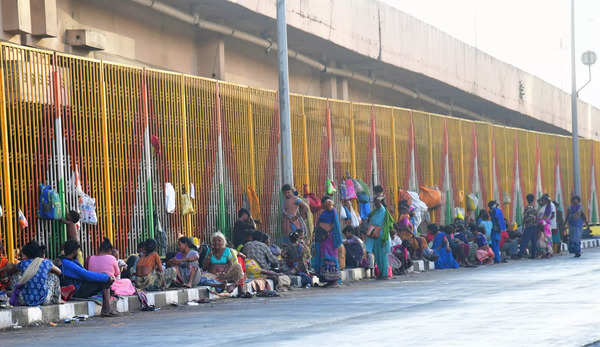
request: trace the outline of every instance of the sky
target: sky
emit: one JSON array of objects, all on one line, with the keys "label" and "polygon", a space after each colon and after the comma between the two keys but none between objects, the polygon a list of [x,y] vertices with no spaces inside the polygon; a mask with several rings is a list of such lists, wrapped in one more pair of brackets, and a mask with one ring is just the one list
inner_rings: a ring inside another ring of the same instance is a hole
[{"label": "sky", "polygon": [[[571,89],[570,16],[570,0],[381,0],[449,34],[454,37],[487,53],[503,61],[539,77],[548,82],[570,93]],[[600,0],[575,0],[577,86],[581,86],[588,80],[588,68],[580,62],[583,51],[592,50],[600,56]],[[600,60],[592,68],[592,82],[579,93],[581,99],[600,107]]]}]

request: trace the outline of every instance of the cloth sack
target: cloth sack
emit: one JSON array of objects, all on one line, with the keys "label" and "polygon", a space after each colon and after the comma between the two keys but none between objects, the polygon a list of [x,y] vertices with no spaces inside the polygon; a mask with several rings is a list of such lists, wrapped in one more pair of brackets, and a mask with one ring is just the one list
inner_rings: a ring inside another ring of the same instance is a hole
[{"label": "cloth sack", "polygon": [[173,185],[169,182],[165,182],[164,190],[165,196],[165,208],[167,213],[171,214],[175,212],[176,206],[176,198],[175,191]]},{"label": "cloth sack", "polygon": [[433,209],[439,207],[441,204],[441,194],[440,190],[436,188],[432,188],[424,186],[420,186],[420,192],[419,196],[422,201],[426,204],[429,209]]},{"label": "cloth sack", "polygon": [[349,200],[356,199],[357,197],[355,189],[353,180],[351,179],[347,179],[345,180],[346,192],[346,199]]}]

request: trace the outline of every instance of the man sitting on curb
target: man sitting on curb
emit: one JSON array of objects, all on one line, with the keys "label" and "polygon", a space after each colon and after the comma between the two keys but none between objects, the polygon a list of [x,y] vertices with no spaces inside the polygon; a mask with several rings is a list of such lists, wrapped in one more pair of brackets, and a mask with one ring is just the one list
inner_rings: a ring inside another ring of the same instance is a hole
[{"label": "man sitting on curb", "polygon": [[76,290],[72,297],[85,299],[89,298],[101,292],[103,297],[101,315],[104,317],[116,316],[117,314],[111,311],[110,302],[111,295],[110,288],[115,279],[113,276],[109,276],[103,273],[98,273],[86,270],[76,259],[80,248],[79,243],[75,240],[68,240],[64,245],[64,255],[61,259],[60,268],[62,272],[61,282],[61,286],[74,285]]}]

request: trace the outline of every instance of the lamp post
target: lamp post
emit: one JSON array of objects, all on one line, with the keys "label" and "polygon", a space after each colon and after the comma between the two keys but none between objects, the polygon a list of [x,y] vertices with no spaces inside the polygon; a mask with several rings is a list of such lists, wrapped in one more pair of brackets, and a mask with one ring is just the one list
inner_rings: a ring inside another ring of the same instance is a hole
[{"label": "lamp post", "polygon": [[597,58],[595,53],[591,51],[584,52],[581,58],[582,63],[588,67],[588,80],[581,88],[577,89],[576,80],[575,49],[575,13],[574,0],[571,0],[571,58],[572,90],[571,99],[572,121],[572,140],[573,162],[573,182],[574,194],[581,197],[581,186],[580,165],[579,150],[578,127],[577,102],[578,94],[591,80],[591,66],[596,62]]}]

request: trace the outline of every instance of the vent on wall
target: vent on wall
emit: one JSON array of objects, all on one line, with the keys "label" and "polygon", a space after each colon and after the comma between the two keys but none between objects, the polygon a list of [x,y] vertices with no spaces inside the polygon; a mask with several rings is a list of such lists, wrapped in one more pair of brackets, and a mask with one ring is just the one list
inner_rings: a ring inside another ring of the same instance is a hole
[{"label": "vent on wall", "polygon": [[106,45],[106,39],[105,35],[101,32],[96,30],[90,29],[71,29],[66,31],[66,43],[72,46],[92,50],[101,50],[105,49]]}]

